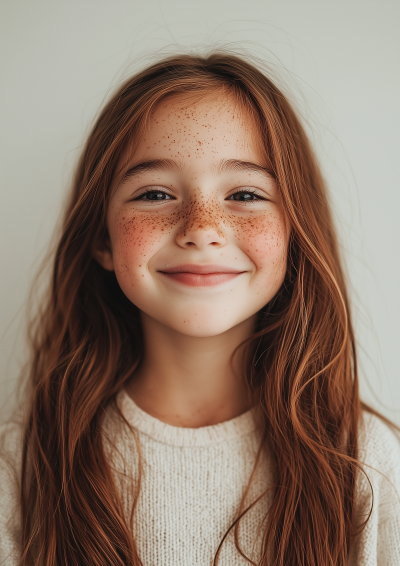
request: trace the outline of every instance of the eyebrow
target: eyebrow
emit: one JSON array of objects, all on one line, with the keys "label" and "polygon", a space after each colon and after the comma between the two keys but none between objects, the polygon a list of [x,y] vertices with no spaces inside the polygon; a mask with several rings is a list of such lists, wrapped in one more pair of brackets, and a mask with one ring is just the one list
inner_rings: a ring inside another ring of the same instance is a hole
[{"label": "eyebrow", "polygon": [[166,159],[155,159],[141,162],[131,167],[125,172],[123,176],[123,180],[133,177],[145,172],[150,172],[160,170],[175,170],[180,171],[182,168],[178,163],[172,160]]},{"label": "eyebrow", "polygon": [[271,173],[269,169],[253,162],[231,159],[227,160],[222,160],[217,167],[216,172],[219,173],[233,171],[251,171],[270,175]]},{"label": "eyebrow", "polygon": [[[183,168],[181,164],[175,161],[168,159],[155,159],[141,162],[129,168],[123,175],[123,180],[125,180],[146,172],[151,172],[159,170],[169,170],[182,171]],[[232,171],[249,171],[271,175],[271,173],[269,169],[253,162],[231,159],[223,159],[217,166],[213,168],[215,174]]]}]

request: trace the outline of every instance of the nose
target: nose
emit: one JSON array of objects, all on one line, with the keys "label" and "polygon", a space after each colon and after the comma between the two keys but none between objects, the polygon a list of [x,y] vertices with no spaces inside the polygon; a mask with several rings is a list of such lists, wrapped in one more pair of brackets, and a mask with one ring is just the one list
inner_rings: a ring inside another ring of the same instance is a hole
[{"label": "nose", "polygon": [[223,222],[218,216],[217,206],[206,207],[201,205],[192,207],[190,211],[187,211],[186,219],[185,223],[177,235],[176,240],[177,244],[183,248],[192,248],[200,250],[206,249],[210,246],[217,247],[222,247],[228,242],[222,226]]},{"label": "nose", "polygon": [[183,248],[196,248],[200,250],[206,249],[208,246],[219,247],[223,247],[226,243],[226,239],[214,230],[210,229],[206,229],[204,230],[199,227],[198,229],[186,231],[182,234],[178,236],[176,240],[179,246]]}]

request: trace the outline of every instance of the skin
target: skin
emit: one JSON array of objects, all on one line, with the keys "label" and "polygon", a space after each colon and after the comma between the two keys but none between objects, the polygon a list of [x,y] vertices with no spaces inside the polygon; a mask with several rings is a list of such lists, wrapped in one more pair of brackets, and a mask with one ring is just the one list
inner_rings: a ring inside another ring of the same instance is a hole
[{"label": "skin", "polygon": [[[243,376],[239,373],[240,355],[231,360],[234,349],[254,332],[256,313],[276,294],[284,279],[290,228],[283,212],[276,182],[267,171],[253,118],[231,96],[221,95],[190,101],[177,95],[162,100],[152,113],[149,126],[125,169],[125,173],[111,196],[107,214],[108,242],[95,251],[95,257],[105,269],[113,270],[124,293],[141,311],[145,345],[144,360],[126,389],[142,410],[174,426],[197,427],[215,424],[235,417],[252,407]],[[162,270],[184,264],[207,265],[218,264],[241,272],[216,285],[200,286],[186,285],[165,274]],[[154,168],[144,167],[131,171],[139,163],[165,159]],[[257,165],[240,167],[238,161]]]}]

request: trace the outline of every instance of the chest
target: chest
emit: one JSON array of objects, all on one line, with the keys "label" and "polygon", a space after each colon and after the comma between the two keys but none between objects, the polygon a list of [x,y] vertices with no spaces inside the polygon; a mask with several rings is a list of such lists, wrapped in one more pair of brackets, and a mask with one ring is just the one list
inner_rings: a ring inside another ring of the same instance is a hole
[{"label": "chest", "polygon": [[[165,445],[139,433],[143,468],[138,500],[134,515],[133,529],[140,556],[145,566],[167,566],[179,564],[198,566],[212,565],[215,554],[221,541],[236,517],[256,462],[259,440],[256,434],[210,446],[184,447]],[[255,559],[259,552],[261,537],[257,533],[268,509],[270,497],[266,495],[240,520],[239,541],[242,549],[250,558]],[[272,485],[272,470],[266,457],[262,454],[255,472],[243,509]],[[248,563],[236,550],[232,531],[223,544],[219,566],[237,566]],[[131,458],[135,490],[138,486],[138,458]],[[126,513],[130,513],[132,498],[125,495]],[[122,482],[121,489],[125,489]]]}]

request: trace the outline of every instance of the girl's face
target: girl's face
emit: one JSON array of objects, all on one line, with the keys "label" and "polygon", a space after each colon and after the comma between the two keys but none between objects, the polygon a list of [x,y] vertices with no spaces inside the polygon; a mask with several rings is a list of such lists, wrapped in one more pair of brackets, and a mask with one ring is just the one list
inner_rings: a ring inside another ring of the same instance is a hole
[{"label": "girl's face", "polygon": [[159,103],[119,185],[111,196],[107,217],[110,246],[96,252],[96,257],[106,269],[113,270],[124,293],[142,311],[160,323],[178,332],[193,336],[213,336],[224,332],[255,315],[277,292],[283,281],[286,269],[287,247],[290,228],[284,216],[276,183],[266,170],[253,118],[238,106],[237,102],[226,95],[189,103],[177,95],[166,99]]}]

